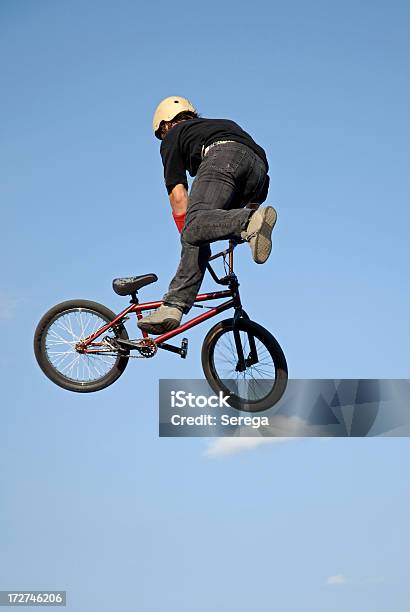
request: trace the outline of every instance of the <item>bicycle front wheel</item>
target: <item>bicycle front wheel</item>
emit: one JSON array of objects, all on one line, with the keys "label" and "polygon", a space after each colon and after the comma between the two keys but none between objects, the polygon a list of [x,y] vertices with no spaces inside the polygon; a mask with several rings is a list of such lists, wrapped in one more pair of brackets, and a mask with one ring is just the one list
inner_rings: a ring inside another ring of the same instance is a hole
[{"label": "bicycle front wheel", "polygon": [[[128,340],[128,334],[122,322],[110,328],[88,346],[89,352],[78,351],[79,344],[113,320],[116,315],[103,305],[87,300],[72,300],[56,305],[43,316],[36,329],[34,339],[34,350],[37,361],[44,374],[56,384],[65,389],[77,392],[94,392],[107,387],[119,378],[128,364],[128,351],[115,349],[115,337]],[[110,345],[111,338],[114,342]]]},{"label": "bicycle front wheel", "polygon": [[236,409],[247,412],[257,412],[265,410],[276,404],[280,399],[285,391],[287,385],[288,373],[286,359],[280,346],[272,334],[260,325],[250,320],[241,318],[234,323],[234,319],[229,319],[219,322],[210,330],[205,338],[202,349],[202,365],[207,380],[213,390],[217,393],[221,391],[226,395],[230,395],[229,404]]}]

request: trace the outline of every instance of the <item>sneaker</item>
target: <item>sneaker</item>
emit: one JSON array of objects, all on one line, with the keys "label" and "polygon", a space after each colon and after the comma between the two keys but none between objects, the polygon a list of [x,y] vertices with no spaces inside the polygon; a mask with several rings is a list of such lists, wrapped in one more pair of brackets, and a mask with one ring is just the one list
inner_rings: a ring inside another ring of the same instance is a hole
[{"label": "sneaker", "polygon": [[162,304],[154,313],[144,317],[138,321],[138,327],[144,331],[153,334],[161,334],[177,328],[180,324],[182,316],[182,310],[174,306],[166,305]]},{"label": "sneaker", "polygon": [[254,261],[259,264],[265,263],[271,253],[272,245],[271,234],[276,222],[277,216],[276,210],[273,207],[269,206],[257,209],[252,215],[245,230],[241,232],[242,239],[248,241],[250,245]]}]

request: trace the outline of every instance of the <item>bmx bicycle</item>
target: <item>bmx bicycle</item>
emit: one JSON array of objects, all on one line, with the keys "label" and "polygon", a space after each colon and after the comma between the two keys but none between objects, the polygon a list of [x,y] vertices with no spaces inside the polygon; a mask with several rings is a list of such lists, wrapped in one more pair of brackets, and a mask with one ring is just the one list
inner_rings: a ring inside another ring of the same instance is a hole
[{"label": "bmx bicycle", "polygon": [[[159,349],[173,352],[185,358],[187,354],[188,339],[184,337],[179,347],[168,343],[170,339],[219,314],[233,308],[234,317],[220,321],[209,330],[202,344],[202,366],[206,379],[215,393],[221,392],[229,397],[228,403],[234,408],[248,412],[258,412],[269,408],[278,402],[286,389],[288,374],[286,359],[280,345],[270,332],[249,318],[242,306],[239,290],[239,283],[234,271],[234,249],[238,243],[230,240],[228,248],[210,257],[209,262],[219,258],[223,260],[225,276],[219,278],[210,262],[207,267],[214,281],[227,289],[197,295],[194,306],[204,309],[204,312],[182,324],[177,328],[153,338],[143,331],[139,339],[130,339],[124,324],[135,313],[138,320],[143,317],[142,312],[158,308],[162,301],[140,303],[137,294],[141,288],[158,280],[156,274],[148,274],[127,278],[113,280],[113,289],[119,296],[130,296],[130,305],[117,315],[102,304],[87,300],[72,300],[63,302],[50,309],[39,322],[34,335],[34,351],[38,364],[47,377],[62,388],[76,392],[93,392],[106,388],[121,376],[131,357],[153,358]],[[204,306],[202,301],[228,299],[214,307]]]}]

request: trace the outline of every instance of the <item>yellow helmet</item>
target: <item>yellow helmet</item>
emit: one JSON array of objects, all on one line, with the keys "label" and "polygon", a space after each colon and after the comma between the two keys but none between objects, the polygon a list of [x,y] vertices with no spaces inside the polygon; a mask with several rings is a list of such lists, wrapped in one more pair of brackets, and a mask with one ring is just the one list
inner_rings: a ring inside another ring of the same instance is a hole
[{"label": "yellow helmet", "polygon": [[188,99],[178,96],[171,96],[162,100],[155,110],[153,121],[153,130],[155,135],[157,136],[157,132],[162,121],[170,121],[175,118],[175,116],[184,111],[190,111],[195,113],[196,111],[194,107]]}]

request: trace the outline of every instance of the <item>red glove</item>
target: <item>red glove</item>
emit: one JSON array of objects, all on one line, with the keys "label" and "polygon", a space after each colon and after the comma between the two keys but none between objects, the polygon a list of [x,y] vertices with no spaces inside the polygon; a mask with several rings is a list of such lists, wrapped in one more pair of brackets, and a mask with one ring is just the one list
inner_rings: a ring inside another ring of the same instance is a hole
[{"label": "red glove", "polygon": [[181,233],[184,226],[186,213],[184,213],[180,215],[177,215],[173,212],[172,214],[176,225],[178,229],[179,232]]}]

